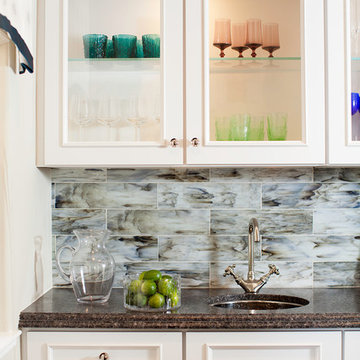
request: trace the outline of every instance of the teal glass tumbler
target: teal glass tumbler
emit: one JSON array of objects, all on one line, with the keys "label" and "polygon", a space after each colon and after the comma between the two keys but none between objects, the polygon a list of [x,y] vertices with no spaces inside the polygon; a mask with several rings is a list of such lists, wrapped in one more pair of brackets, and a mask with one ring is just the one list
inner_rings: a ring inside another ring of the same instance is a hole
[{"label": "teal glass tumbler", "polygon": [[117,35],[113,35],[112,37],[114,49],[115,57],[118,58],[135,58],[136,56],[136,52],[137,36],[124,34],[119,34]]},{"label": "teal glass tumbler", "polygon": [[287,113],[276,113],[272,114],[268,114],[267,117],[267,130],[268,140],[271,141],[282,141],[286,140],[287,134],[287,117],[288,117]]},{"label": "teal glass tumbler", "polygon": [[106,58],[114,58],[115,56],[113,43],[114,42],[110,39],[107,40],[106,51]]},{"label": "teal glass tumbler", "polygon": [[85,58],[103,58],[105,57],[107,42],[107,36],[102,34],[85,34],[87,35],[83,35],[84,55]]},{"label": "teal glass tumbler", "polygon": [[157,34],[147,34],[142,36],[144,58],[159,58],[160,56],[160,36]]},{"label": "teal glass tumbler", "polygon": [[142,39],[137,39],[136,48],[136,57],[139,58],[144,58],[143,47]]}]

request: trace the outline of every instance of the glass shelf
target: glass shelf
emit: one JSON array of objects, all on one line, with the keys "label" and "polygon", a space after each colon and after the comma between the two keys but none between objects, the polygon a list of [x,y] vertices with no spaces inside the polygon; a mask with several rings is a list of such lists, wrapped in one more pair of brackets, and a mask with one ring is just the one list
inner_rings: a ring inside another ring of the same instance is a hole
[{"label": "glass shelf", "polygon": [[[256,58],[249,57],[245,57],[241,58],[237,57],[226,57],[222,58],[218,57],[214,58],[210,58],[210,61],[216,61],[214,60],[220,61],[218,60],[231,61],[257,61],[261,60],[270,61],[270,62],[275,60],[286,61],[292,61],[301,60],[301,57],[276,57],[276,56],[271,58],[269,57],[254,57]],[[360,61],[360,58],[358,58],[359,59]]]},{"label": "glass shelf", "polygon": [[161,62],[161,58],[97,58],[89,59],[79,58],[75,59],[70,57],[68,63],[69,68],[69,72],[117,72],[121,71],[128,72],[160,72]]},{"label": "glass shelf", "polygon": [[210,73],[239,73],[243,72],[247,73],[270,72],[284,72],[295,71],[297,72],[301,70],[301,57],[287,57],[271,58],[267,57],[249,58],[240,58],[210,58]]}]

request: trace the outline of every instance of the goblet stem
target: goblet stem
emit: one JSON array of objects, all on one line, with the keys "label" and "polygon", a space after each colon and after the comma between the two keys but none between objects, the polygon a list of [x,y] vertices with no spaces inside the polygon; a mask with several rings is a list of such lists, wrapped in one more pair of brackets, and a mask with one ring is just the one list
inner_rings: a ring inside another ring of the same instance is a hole
[{"label": "goblet stem", "polygon": [[252,51],[251,57],[252,55],[252,57],[256,57],[256,53],[255,50],[263,44],[257,43],[250,43],[245,45],[248,46]]},{"label": "goblet stem", "polygon": [[106,136],[108,140],[109,141],[113,140],[111,138],[111,125],[110,124],[106,125],[106,127],[107,131],[106,129],[107,134]]},{"label": "goblet stem", "polygon": [[82,125],[79,125],[79,141],[83,141],[84,133],[83,135],[83,130],[84,130]]},{"label": "goblet stem", "polygon": [[269,56],[267,56],[272,58],[273,56],[274,58],[273,53],[273,52],[280,48],[279,46],[264,46],[263,49],[269,52]]},{"label": "goblet stem", "polygon": [[140,142],[140,127],[141,126],[137,125],[135,127],[135,133],[137,143],[139,140]]},{"label": "goblet stem", "polygon": [[232,44],[224,43],[213,43],[213,45],[221,50],[220,55],[220,56],[222,59],[225,55],[224,50]]},{"label": "goblet stem", "polygon": [[232,49],[239,52],[239,56],[238,56],[239,58],[243,58],[242,52],[246,50],[247,49],[249,48],[246,46],[235,46],[237,47],[232,47]]}]

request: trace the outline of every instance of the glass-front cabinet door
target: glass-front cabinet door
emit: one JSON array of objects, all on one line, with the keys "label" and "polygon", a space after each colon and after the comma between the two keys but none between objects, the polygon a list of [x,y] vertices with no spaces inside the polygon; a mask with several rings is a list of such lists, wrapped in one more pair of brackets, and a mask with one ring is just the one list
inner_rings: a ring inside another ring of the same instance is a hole
[{"label": "glass-front cabinet door", "polygon": [[326,8],[327,22],[327,34],[326,38],[327,54],[327,61],[328,97],[327,101],[329,124],[329,143],[328,150],[329,156],[328,160],[329,164],[339,164],[360,165],[360,102],[359,98],[360,88],[360,0],[337,0],[331,1],[327,0]]},{"label": "glass-front cabinet door", "polygon": [[183,59],[183,0],[43,0],[40,7],[39,20],[39,70],[45,69],[39,76],[39,90],[44,100],[38,103],[41,132],[39,136],[41,143],[37,165],[121,165],[182,164],[183,158],[181,146],[183,123]]},{"label": "glass-front cabinet door", "polygon": [[325,160],[324,27],[324,5],[322,0],[186,0],[186,80],[187,162],[191,164],[323,164]]}]

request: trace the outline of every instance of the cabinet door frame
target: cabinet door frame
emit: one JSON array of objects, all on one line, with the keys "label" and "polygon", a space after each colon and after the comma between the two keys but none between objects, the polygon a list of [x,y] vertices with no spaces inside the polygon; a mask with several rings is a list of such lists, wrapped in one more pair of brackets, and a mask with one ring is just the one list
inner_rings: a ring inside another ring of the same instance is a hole
[{"label": "cabinet door frame", "polygon": [[327,25],[326,29],[327,65],[327,110],[328,132],[328,141],[327,148],[329,165],[360,165],[360,141],[351,141],[351,103],[350,99],[351,89],[351,51],[350,28],[350,0],[326,0],[326,11]]},{"label": "cabinet door frame", "polygon": [[96,354],[98,356],[103,352],[108,352],[111,360],[111,351],[132,350],[152,350],[156,355],[156,360],[169,359],[178,360],[182,360],[182,334],[179,332],[110,332],[104,331],[100,332],[46,331],[30,331],[26,333],[26,352],[27,356],[26,360],[56,360],[56,352],[70,350],[76,352],[87,354],[85,357]]},{"label": "cabinet door frame", "polygon": [[[234,144],[227,142],[220,144],[209,140],[208,122],[208,75],[208,46],[207,5],[209,0],[185,0],[186,32],[186,130],[187,164],[202,164],[251,165],[320,165],[325,163],[325,80],[324,57],[324,7],[323,0],[300,0],[303,15],[302,20],[302,46],[304,55],[302,59],[303,79],[303,118],[303,141],[293,141],[277,142],[265,141],[260,144],[254,143],[238,142]],[[190,140],[195,137],[200,140],[198,146],[192,146]]]},{"label": "cabinet door frame", "polygon": [[344,340],[343,338],[344,345],[343,343],[344,349],[344,360],[358,360],[359,358],[359,349],[360,335],[360,331],[344,331]]},{"label": "cabinet door frame", "polygon": [[311,349],[314,357],[312,360],[340,360],[342,355],[341,336],[341,331],[316,332],[314,331],[298,331],[288,332],[270,331],[268,332],[208,332],[194,333],[188,332],[186,335],[186,360],[196,360],[200,359],[207,360],[213,360],[215,351],[227,349],[232,350],[240,349],[248,350],[254,349],[254,351],[261,348],[281,349],[281,350],[302,348]]},{"label": "cabinet door frame", "polygon": [[[68,143],[64,134],[66,130],[67,101],[67,11],[68,0],[39,0],[38,4],[37,99],[37,166],[97,166],[183,164],[183,149],[180,142],[183,136],[183,0],[161,0],[161,55],[162,70],[161,75],[163,104],[162,109],[163,125],[163,142],[154,144],[123,144],[119,142],[77,143]],[[179,139],[179,146],[171,147],[169,141],[173,138]]]}]

